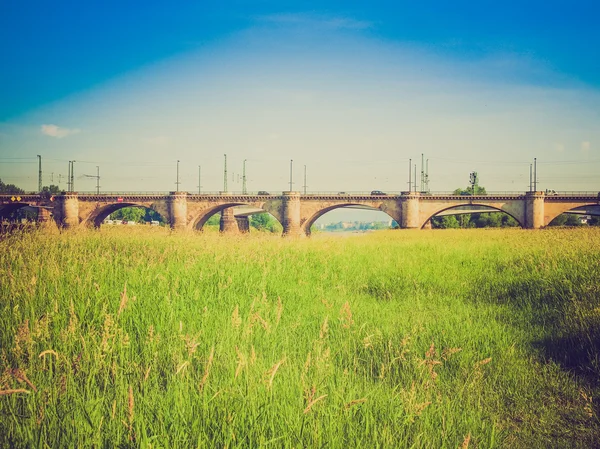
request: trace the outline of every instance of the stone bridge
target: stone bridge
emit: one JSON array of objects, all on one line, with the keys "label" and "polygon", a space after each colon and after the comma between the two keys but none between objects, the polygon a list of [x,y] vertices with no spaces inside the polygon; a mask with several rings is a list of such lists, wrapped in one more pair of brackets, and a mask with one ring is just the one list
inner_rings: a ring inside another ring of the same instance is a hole
[{"label": "stone bridge", "polygon": [[309,235],[312,224],[322,215],[337,208],[354,207],[384,211],[403,228],[420,229],[426,227],[432,217],[444,211],[461,206],[486,207],[507,213],[515,219],[523,228],[536,229],[545,227],[557,216],[578,207],[600,205],[600,193],[567,193],[547,196],[544,192],[528,192],[521,194],[496,194],[476,195],[432,194],[405,192],[397,195],[347,194],[303,194],[296,192],[283,192],[279,195],[235,194],[228,193],[212,194],[192,194],[184,192],[172,192],[168,194],[83,194],[70,192],[59,195],[0,195],[0,218],[22,207],[35,207],[38,211],[38,221],[54,223],[63,228],[97,227],[112,213],[124,207],[142,207],[154,210],[175,230],[200,230],[209,218],[216,213],[221,213],[220,228],[222,232],[249,231],[248,216],[235,217],[233,208],[237,206],[251,207],[269,213],[282,224],[284,235]]}]

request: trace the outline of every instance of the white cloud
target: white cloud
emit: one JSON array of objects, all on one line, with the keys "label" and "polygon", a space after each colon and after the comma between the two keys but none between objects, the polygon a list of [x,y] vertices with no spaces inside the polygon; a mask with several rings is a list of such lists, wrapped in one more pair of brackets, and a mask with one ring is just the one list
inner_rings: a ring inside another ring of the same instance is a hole
[{"label": "white cloud", "polygon": [[591,143],[588,141],[584,141],[582,142],[581,143],[581,151],[583,152],[587,152],[589,151],[591,147]]},{"label": "white cloud", "polygon": [[75,134],[80,132],[80,130],[75,128],[72,129],[60,127],[56,125],[50,124],[42,124],[41,127],[41,132],[45,135],[52,137],[59,138],[63,138],[70,135]]}]

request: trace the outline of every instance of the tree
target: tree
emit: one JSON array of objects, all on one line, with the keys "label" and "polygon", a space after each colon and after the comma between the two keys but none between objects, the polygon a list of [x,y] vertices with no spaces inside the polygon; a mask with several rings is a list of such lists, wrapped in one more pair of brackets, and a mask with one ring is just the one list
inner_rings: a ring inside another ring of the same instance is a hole
[{"label": "tree", "polygon": [[460,225],[455,215],[446,215],[441,217],[433,217],[431,220],[432,224],[432,228],[444,229],[448,229],[459,228]]},{"label": "tree", "polygon": [[[465,189],[457,188],[453,193],[453,194],[458,195],[473,195],[473,188],[469,186]],[[486,195],[487,193],[485,188],[477,185],[475,187],[475,195]]]},{"label": "tree", "polygon": [[13,184],[5,184],[0,178],[0,193],[7,194],[22,194],[26,192],[22,189]]},{"label": "tree", "polygon": [[114,212],[110,215],[111,219],[131,221],[134,222],[141,222],[143,217],[145,216],[146,212],[144,208],[136,207],[125,207]]},{"label": "tree", "polygon": [[273,217],[267,213],[261,213],[259,214],[255,214],[250,216],[250,226],[260,231],[264,231],[274,233],[278,233],[283,231],[282,227],[280,223]]},{"label": "tree", "polygon": [[213,226],[219,227],[220,225],[220,214],[216,213],[214,215],[210,216],[208,220],[205,222],[204,226]]},{"label": "tree", "polygon": [[61,189],[56,185],[51,185],[49,186],[43,186],[42,191],[42,193],[47,193],[51,195],[61,194]]}]

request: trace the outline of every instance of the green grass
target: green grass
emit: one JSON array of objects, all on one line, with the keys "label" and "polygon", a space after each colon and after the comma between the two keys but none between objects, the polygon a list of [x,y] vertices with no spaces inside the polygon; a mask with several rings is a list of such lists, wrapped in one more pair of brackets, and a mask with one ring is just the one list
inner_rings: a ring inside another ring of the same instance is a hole
[{"label": "green grass", "polygon": [[115,229],[80,233],[21,233],[0,240],[0,390],[27,390],[0,396],[0,447],[338,447],[495,448],[598,447],[600,424],[598,420],[600,317],[600,229],[528,230],[385,231],[352,238],[317,236],[295,240],[256,233],[233,238],[210,234],[178,235],[163,229]]}]

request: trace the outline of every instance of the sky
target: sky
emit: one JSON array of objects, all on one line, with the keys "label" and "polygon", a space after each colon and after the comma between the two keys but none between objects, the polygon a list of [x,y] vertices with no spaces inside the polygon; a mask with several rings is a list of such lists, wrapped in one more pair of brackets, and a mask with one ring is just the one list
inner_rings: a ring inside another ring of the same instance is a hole
[{"label": "sky", "polygon": [[408,191],[409,159],[415,165],[420,180],[421,158],[428,161],[430,191],[441,192],[467,186],[472,170],[488,191],[529,191],[530,164],[537,158],[538,188],[562,191],[600,191],[600,35],[597,22],[600,5],[593,1],[553,1],[355,2],[291,2],[271,1],[175,2],[129,1],[24,1],[0,3],[0,179],[28,190],[37,190],[38,156],[42,157],[43,183],[65,187],[69,160],[75,160],[75,191],[94,191],[99,170],[101,191],[175,191],[178,171],[180,190],[198,192],[199,178],[202,193],[224,190],[224,159],[227,154],[228,191],[242,191],[243,160],[246,160],[247,191],[289,191],[291,167],[293,190],[316,192]]}]

